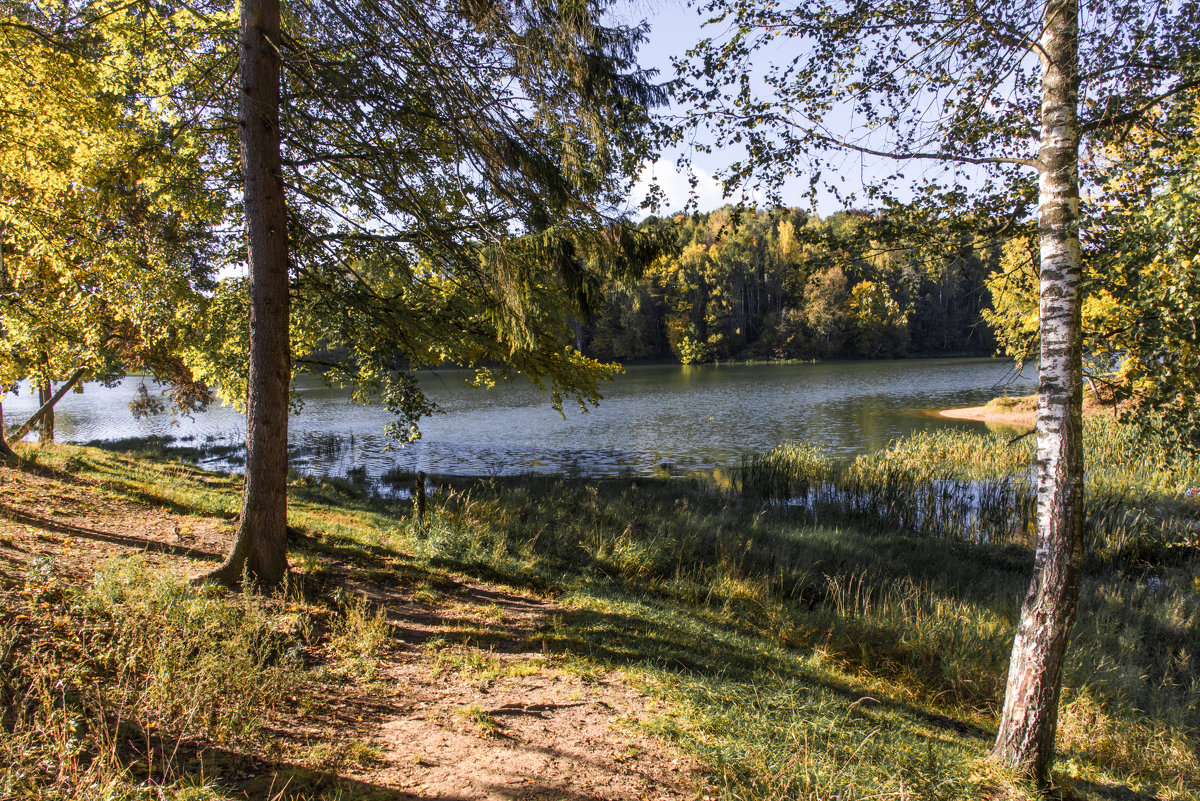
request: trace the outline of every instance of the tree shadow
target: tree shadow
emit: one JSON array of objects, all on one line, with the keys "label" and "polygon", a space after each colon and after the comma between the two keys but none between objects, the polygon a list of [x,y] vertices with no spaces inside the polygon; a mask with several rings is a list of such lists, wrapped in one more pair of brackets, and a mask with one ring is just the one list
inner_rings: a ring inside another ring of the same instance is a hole
[{"label": "tree shadow", "polygon": [[220,558],[221,554],[186,546],[169,544],[156,539],[113,533],[53,520],[49,518],[28,513],[4,504],[0,502],[0,516],[21,524],[60,534],[104,542],[144,552],[156,552],[184,558],[200,560],[211,560]]},{"label": "tree shadow", "polygon": [[671,623],[660,617],[652,618],[577,608],[559,616],[561,630],[579,633],[572,637],[557,636],[543,641],[550,651],[588,658],[618,669],[653,669],[670,672],[683,679],[699,676],[719,675],[724,680],[748,685],[790,677],[840,696],[850,707],[869,699],[871,704],[896,711],[959,738],[987,742],[994,740],[995,732],[981,729],[967,722],[938,713],[926,706],[881,695],[878,690],[848,682],[835,682],[827,676],[818,677],[797,668],[799,652],[768,653],[746,650],[725,637],[698,637],[697,632]]},{"label": "tree shadow", "polygon": [[[169,510],[174,514],[217,518],[227,520],[234,518],[235,514],[222,510],[217,510],[183,502],[136,487],[117,466],[96,461],[79,455],[80,463],[79,470],[58,468],[33,461],[24,460],[17,469],[28,474],[80,488],[95,489],[96,483],[80,477],[79,472],[85,470],[102,482],[105,490],[128,501]],[[214,475],[194,465],[178,463],[148,462],[174,471],[179,470],[186,472],[189,479],[203,481]],[[121,453],[120,455],[132,458],[129,454]]]},{"label": "tree shadow", "polygon": [[[151,786],[168,783],[177,777],[187,776],[251,801],[275,801],[283,798],[304,801],[333,797],[358,801],[417,801],[421,796],[348,776],[337,767],[314,767],[227,748],[186,743],[172,743],[157,736],[137,741],[129,740],[121,750],[130,778]],[[468,796],[442,796],[448,801],[468,801]],[[184,765],[196,766],[189,771],[182,770]],[[147,745],[151,754],[147,758]]]}]

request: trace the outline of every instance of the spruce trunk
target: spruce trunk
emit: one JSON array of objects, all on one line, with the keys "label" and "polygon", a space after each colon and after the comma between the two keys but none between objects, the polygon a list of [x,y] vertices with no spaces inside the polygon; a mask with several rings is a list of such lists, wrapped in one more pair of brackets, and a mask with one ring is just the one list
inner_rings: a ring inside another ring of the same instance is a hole
[{"label": "spruce trunk", "polygon": [[1038,540],[1032,584],[1023,604],[1013,647],[998,735],[992,756],[1043,786],[1047,784],[1055,739],[1064,657],[1076,611],[1083,553],[1082,352],[1081,322],[1078,157],[1080,132],[1078,117],[1078,0],[1051,0],[1047,5],[1044,28],[1040,41],[1043,76],[1042,133],[1039,162],[1040,314],[1040,360],[1037,435],[1038,494],[1037,510]]},{"label": "spruce trunk", "polygon": [[289,335],[289,276],[286,208],[280,160],[280,0],[242,0],[239,71],[242,89],[240,131],[250,288],[250,333],[245,480],[239,524],[233,548],[225,563],[205,577],[235,585],[245,572],[260,583],[273,584],[281,581],[287,569],[287,499],[286,495],[288,400],[291,373]]}]

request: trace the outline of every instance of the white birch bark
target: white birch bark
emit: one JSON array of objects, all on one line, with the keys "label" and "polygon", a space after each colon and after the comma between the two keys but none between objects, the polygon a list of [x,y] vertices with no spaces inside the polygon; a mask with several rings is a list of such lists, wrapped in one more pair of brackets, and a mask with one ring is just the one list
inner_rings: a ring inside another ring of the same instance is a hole
[{"label": "white birch bark", "polygon": [[1039,44],[1043,75],[1042,131],[1039,161],[1040,314],[1040,362],[1037,431],[1038,496],[1038,541],[1033,582],[1023,604],[1013,647],[999,731],[992,755],[1042,785],[1047,782],[1054,747],[1064,656],[1076,610],[1082,559],[1083,495],[1082,414],[1081,259],[1079,239],[1078,0],[1048,0]]}]

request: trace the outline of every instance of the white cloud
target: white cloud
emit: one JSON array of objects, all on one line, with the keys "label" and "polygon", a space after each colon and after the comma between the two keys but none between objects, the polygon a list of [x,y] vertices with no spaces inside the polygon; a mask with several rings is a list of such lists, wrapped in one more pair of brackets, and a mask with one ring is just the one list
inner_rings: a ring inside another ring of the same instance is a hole
[{"label": "white cloud", "polygon": [[696,187],[692,187],[686,174],[679,171],[673,163],[657,160],[644,165],[640,176],[631,189],[630,204],[636,214],[643,200],[648,197],[652,184],[656,182],[666,198],[658,213],[665,214],[682,210],[695,192],[695,208],[703,213],[724,206],[728,201],[724,197],[721,183],[708,172],[693,165],[692,171],[696,180]]}]

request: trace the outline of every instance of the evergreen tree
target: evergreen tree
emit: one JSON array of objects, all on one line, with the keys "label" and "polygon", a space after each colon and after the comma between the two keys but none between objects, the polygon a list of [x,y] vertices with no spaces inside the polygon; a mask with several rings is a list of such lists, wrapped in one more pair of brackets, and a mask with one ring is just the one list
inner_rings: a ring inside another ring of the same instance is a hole
[{"label": "evergreen tree", "polygon": [[[329,380],[353,386],[358,400],[380,399],[398,417],[390,430],[401,438],[415,436],[415,420],[432,409],[416,387],[415,369],[449,362],[478,368],[478,383],[515,371],[551,385],[556,406],[571,396],[581,404],[598,397],[596,381],[614,372],[569,346],[572,318],[591,311],[603,272],[633,271],[656,251],[656,244],[612,212],[645,154],[648,107],[662,96],[632,61],[642,29],[601,25],[602,5],[572,3],[315,2],[290,6],[277,32],[273,7],[248,4],[243,5],[242,83],[262,88],[263,98],[244,101],[241,127],[248,230],[251,234],[250,334],[219,324],[190,356],[191,365],[232,399],[249,398],[247,443],[271,458],[248,465],[244,509],[234,550],[212,577],[233,582],[247,569],[262,581],[278,581],[286,564],[286,380],[294,367],[322,366]],[[287,204],[286,220],[250,199],[252,179],[272,185],[259,196]],[[218,291],[217,303],[231,311],[248,304],[238,285]],[[266,262],[255,259],[255,230],[279,239]],[[278,123],[271,117],[271,82],[281,99]],[[250,383],[238,358],[249,349]],[[268,399],[261,413],[254,414],[255,399]],[[263,287],[263,265],[275,278]],[[289,288],[295,313],[287,313]],[[278,169],[269,155],[279,149]]]}]

